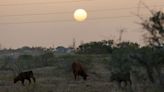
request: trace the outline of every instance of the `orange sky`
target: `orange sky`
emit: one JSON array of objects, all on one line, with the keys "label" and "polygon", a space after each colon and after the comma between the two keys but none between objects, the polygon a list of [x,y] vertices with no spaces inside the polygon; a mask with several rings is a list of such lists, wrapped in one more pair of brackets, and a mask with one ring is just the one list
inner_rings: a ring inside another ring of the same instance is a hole
[{"label": "orange sky", "polygon": [[[127,30],[123,35],[124,40],[136,41],[141,43],[142,38],[141,37],[141,26],[140,26],[134,22],[139,22],[138,18],[132,13],[137,13],[137,9],[139,0],[1,0],[0,3],[0,42],[3,47],[11,48],[15,48],[25,46],[40,46],[49,47],[54,45],[55,47],[60,45],[69,46],[72,44],[73,37],[74,39],[75,37],[78,45],[81,41],[86,42],[98,40],[109,39],[118,39],[119,30],[123,28]],[[78,8],[85,8],[88,13],[88,19],[81,23],[74,21],[73,16],[73,11]],[[164,3],[162,7],[162,0],[141,0],[152,9],[161,10],[164,8]],[[148,16],[149,12],[144,8],[140,8],[140,13]]]}]

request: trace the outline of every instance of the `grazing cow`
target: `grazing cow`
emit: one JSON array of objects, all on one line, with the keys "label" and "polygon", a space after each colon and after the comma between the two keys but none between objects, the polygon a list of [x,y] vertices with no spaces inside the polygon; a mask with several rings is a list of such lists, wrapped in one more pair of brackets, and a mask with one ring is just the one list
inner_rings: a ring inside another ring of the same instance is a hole
[{"label": "grazing cow", "polygon": [[77,80],[75,79],[79,76],[82,76],[84,80],[87,80],[88,75],[86,73],[81,63],[80,63],[76,61],[77,62],[73,62],[72,64],[72,68],[75,80]]},{"label": "grazing cow", "polygon": [[116,73],[112,72],[110,78],[111,83],[112,82],[115,81],[119,83],[119,87],[123,81],[125,84],[126,87],[128,82],[130,83],[130,87],[132,83],[130,77],[130,73],[129,72],[127,73]]},{"label": "grazing cow", "polygon": [[16,82],[21,81],[23,86],[24,86],[24,82],[26,78],[29,82],[30,85],[31,81],[31,77],[35,83],[35,77],[33,76],[33,72],[31,71],[27,71],[25,72],[18,73],[20,74],[14,78],[14,83],[18,83]]}]

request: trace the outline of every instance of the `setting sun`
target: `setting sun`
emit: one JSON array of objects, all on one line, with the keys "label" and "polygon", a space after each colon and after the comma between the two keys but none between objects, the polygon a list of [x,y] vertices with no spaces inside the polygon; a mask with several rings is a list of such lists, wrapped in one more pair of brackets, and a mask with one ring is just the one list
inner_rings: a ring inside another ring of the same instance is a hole
[{"label": "setting sun", "polygon": [[85,20],[86,20],[87,16],[87,12],[83,9],[77,9],[76,11],[75,9],[74,15],[74,19],[77,21],[81,22]]}]

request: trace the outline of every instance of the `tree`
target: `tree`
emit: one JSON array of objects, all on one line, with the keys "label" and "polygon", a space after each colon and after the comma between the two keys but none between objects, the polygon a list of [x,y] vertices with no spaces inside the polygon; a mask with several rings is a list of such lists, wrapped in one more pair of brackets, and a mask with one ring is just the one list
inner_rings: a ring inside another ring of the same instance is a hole
[{"label": "tree", "polygon": [[161,78],[161,65],[164,64],[164,49],[154,49],[153,47],[145,46],[147,47],[143,47],[138,50],[138,52],[132,55],[131,54],[131,58],[132,58],[136,60],[135,64],[138,64],[146,69],[149,80],[153,83],[158,83],[159,80],[160,84],[162,82],[160,76]]},{"label": "tree", "polygon": [[161,46],[159,47],[163,46],[164,42],[164,13],[162,11],[158,11],[156,12],[151,12],[152,14],[152,16],[145,20],[142,19],[142,21],[141,25],[142,25],[145,30],[146,28],[146,30],[149,34],[149,36],[145,37],[146,41],[150,44],[149,45],[158,47]]},{"label": "tree", "polygon": [[122,43],[118,43],[116,46],[116,48],[127,49],[125,48],[130,49],[138,49],[139,48],[139,44],[131,42],[120,42]]},{"label": "tree", "polygon": [[40,61],[45,65],[43,66],[48,66],[49,62],[52,60],[53,60],[54,55],[53,51],[49,50],[48,50],[46,51],[45,52],[45,53],[41,55],[40,56],[41,61],[40,59]]},{"label": "tree", "polygon": [[112,62],[111,60],[110,64],[112,68],[112,71],[120,73],[118,72],[122,73],[120,72],[129,73],[132,69],[132,65],[133,63],[129,57],[130,54],[135,52],[139,49],[139,45],[137,43],[127,42],[121,42],[123,43],[118,43],[112,53]]},{"label": "tree", "polygon": [[[143,67],[144,66],[147,70],[147,72],[149,76],[149,78],[152,82],[156,82],[156,79],[159,79],[160,83],[161,82],[160,78],[161,74],[161,64],[164,64],[163,62],[164,58],[163,59],[164,55],[163,53],[164,49],[163,51],[164,43],[164,13],[161,11],[156,11],[154,12],[150,11],[152,15],[152,16],[145,20],[141,18],[142,19],[142,23],[141,24],[146,31],[147,31],[149,35],[147,36],[145,36],[145,40],[148,42],[148,46],[144,48],[141,49],[139,53],[140,58],[139,56],[137,59]],[[157,78],[152,77],[156,74]]]},{"label": "tree", "polygon": [[95,42],[97,41],[93,42],[87,43],[80,45],[77,49],[77,53],[86,54],[107,54],[112,52],[113,40],[102,40],[104,41],[99,41]]},{"label": "tree", "polygon": [[25,54],[22,55],[20,55],[17,59],[17,63],[16,61],[17,66],[21,67],[19,68],[23,70],[23,69],[27,69],[32,67],[33,66],[34,56]]}]

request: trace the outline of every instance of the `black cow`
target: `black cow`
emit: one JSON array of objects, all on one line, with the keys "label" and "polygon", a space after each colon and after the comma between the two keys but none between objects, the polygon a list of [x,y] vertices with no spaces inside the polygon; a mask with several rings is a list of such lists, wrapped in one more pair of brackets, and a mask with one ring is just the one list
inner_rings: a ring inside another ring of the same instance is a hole
[{"label": "black cow", "polygon": [[128,82],[129,82],[131,86],[132,83],[130,77],[130,72],[125,72],[127,73],[120,72],[116,73],[112,72],[110,78],[111,83],[112,82],[115,81],[119,83],[119,87],[123,81],[125,84],[126,87]]},{"label": "black cow", "polygon": [[19,73],[19,75],[14,78],[14,83],[18,83],[16,82],[21,81],[23,86],[24,86],[24,83],[25,79],[29,81],[29,85],[31,82],[31,77],[35,83],[35,81],[36,81],[32,71],[28,71],[24,72]]}]

